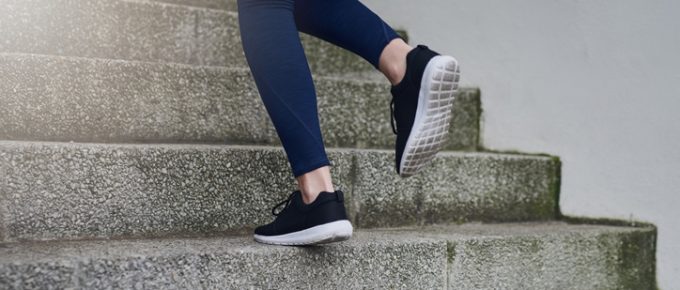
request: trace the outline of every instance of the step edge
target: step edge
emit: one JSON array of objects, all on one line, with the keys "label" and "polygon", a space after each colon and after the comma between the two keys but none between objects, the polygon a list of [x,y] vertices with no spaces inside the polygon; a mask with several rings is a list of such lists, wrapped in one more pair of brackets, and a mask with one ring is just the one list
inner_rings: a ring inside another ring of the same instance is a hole
[{"label": "step edge", "polygon": [[219,13],[228,14],[233,16],[237,16],[238,12],[230,10],[225,9],[215,8],[200,6],[186,4],[174,3],[152,0],[116,0],[116,1],[136,4],[140,5],[144,5],[174,8],[192,10],[205,11],[215,13]]},{"label": "step edge", "polygon": [[[39,60],[73,62],[89,62],[93,64],[106,65],[134,65],[161,68],[165,67],[173,69],[203,70],[223,72],[233,72],[246,73],[250,74],[250,68],[246,67],[232,66],[201,65],[176,62],[132,60],[119,58],[111,58],[89,57],[60,55],[18,52],[0,52],[0,58],[12,58],[14,57],[35,58]],[[379,80],[368,78],[363,78],[351,75],[334,75],[312,74],[313,79],[331,82],[347,82],[357,84],[380,85],[389,86],[388,80]],[[459,88],[459,93],[478,91],[480,87],[472,85]]]},{"label": "step edge", "polygon": [[[0,140],[0,147],[9,148],[34,147],[35,146],[40,147],[45,146],[49,147],[82,148],[90,147],[116,149],[120,148],[125,149],[154,149],[177,150],[253,150],[276,151],[283,151],[283,147],[275,145],[253,144],[217,144],[195,143],[112,143],[90,142],[70,142],[48,141],[16,140]],[[552,160],[553,156],[547,156],[540,154],[514,154],[481,151],[447,150],[443,150],[438,153],[439,156],[446,157],[464,157],[469,156],[473,157],[477,156],[482,157],[499,157],[519,159],[527,159]],[[361,148],[339,147],[326,147],[327,152],[354,153],[391,153],[395,150],[382,148]]]},{"label": "step edge", "polygon": [[[198,8],[214,10],[223,11],[235,12],[236,14],[236,11],[228,9],[229,8],[217,8],[209,7],[198,5],[186,3],[185,4],[179,3],[174,3],[156,0],[135,0],[138,1],[146,1],[159,3],[164,4],[182,6],[193,8]],[[237,1],[232,1],[235,2]]]},{"label": "step edge", "polygon": [[[487,223],[473,222],[461,224],[437,224],[425,226],[409,226],[389,228],[358,228],[353,231],[358,236],[360,241],[366,239],[365,235],[386,236],[372,239],[368,241],[390,241],[387,236],[405,236],[417,241],[435,241],[435,242],[509,239],[521,237],[538,237],[560,235],[568,235],[576,233],[617,234],[623,234],[638,233],[651,234],[656,232],[656,227],[652,224],[641,226],[619,226],[607,224],[579,223],[569,223],[557,220],[551,221],[538,221],[498,223]],[[128,243],[161,243],[171,241],[192,241],[197,242],[206,241],[246,242],[245,247],[257,246],[263,248],[295,249],[297,247],[285,247],[266,245],[255,242],[252,238],[252,234],[221,234],[213,236],[196,235],[190,236],[177,236],[105,239],[51,240],[39,241],[41,240],[24,241],[0,242],[0,250],[10,248],[52,247],[69,246],[106,244],[121,245]],[[508,227],[507,232],[499,234],[492,233],[494,227]],[[475,227],[490,232],[474,233],[465,231],[474,231],[474,229],[464,229],[468,227]],[[555,229],[554,231],[544,231],[532,230],[536,227],[549,227]],[[348,243],[342,242],[334,244],[352,246]],[[531,230],[524,233],[525,228]],[[513,228],[520,229],[515,231]],[[357,240],[354,236],[352,239]]]}]

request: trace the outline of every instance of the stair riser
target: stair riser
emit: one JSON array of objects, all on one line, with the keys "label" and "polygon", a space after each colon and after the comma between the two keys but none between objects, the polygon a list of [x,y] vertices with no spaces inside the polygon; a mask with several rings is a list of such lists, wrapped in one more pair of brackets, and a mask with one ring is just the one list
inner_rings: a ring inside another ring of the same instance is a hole
[{"label": "stair riser", "polygon": [[443,289],[611,289],[654,290],[654,232],[650,230],[575,230],[510,236],[474,236],[452,233],[440,238],[429,237],[425,234],[379,233],[357,232],[350,242],[318,247],[299,248],[256,245],[248,238],[220,239],[190,239],[159,241],[122,241],[71,243],[58,247],[32,245],[21,251],[4,253],[7,258],[0,261],[0,287],[14,289],[31,288],[49,285],[58,288],[106,288],[121,289],[138,288],[167,289],[206,288],[241,289],[247,288],[346,289]]},{"label": "stair riser", "polygon": [[[222,143],[241,144],[280,144],[279,139],[259,96],[248,69],[234,69],[120,61],[113,61],[17,54],[0,54],[0,126],[0,140],[22,140],[100,142]],[[390,125],[389,100],[389,83],[349,81],[318,77],[316,81],[320,119],[324,139],[328,147],[379,148],[393,148],[395,138]],[[454,104],[453,119],[446,150],[473,150],[477,148],[479,136],[480,99],[478,90],[468,89],[460,92]]]},{"label": "stair riser", "polygon": [[560,163],[556,160],[544,157],[514,155],[440,154],[429,166],[414,178],[403,179],[395,174],[394,156],[392,152],[380,154],[358,150],[355,154],[354,170],[358,172],[352,185],[354,195],[355,223],[363,227],[383,227],[416,224],[426,224],[471,221],[500,221],[549,220],[555,218],[558,200],[557,195]]},{"label": "stair riser", "polygon": [[[208,233],[246,229],[271,221],[270,208],[296,188],[283,150],[271,147],[183,146],[155,145],[44,144],[0,142],[0,211],[4,211],[4,241],[118,237],[125,236],[163,236],[177,234]],[[346,204],[356,227],[392,226],[472,220],[497,221],[524,220],[547,220],[555,218],[556,199],[554,191],[558,163],[547,157],[540,157],[475,153],[440,153],[431,166],[416,176],[401,180],[395,173],[393,151],[356,151],[330,149],[329,153],[335,184],[347,194]]]},{"label": "stair riser", "polygon": [[[0,0],[0,4],[3,8],[3,16],[0,20],[0,35],[4,36],[0,44],[0,52],[13,52],[114,59],[119,59],[234,67],[247,67],[241,45],[236,12],[131,0],[96,1],[74,0]],[[303,35],[303,42],[313,73],[326,75],[376,71],[371,65],[357,56],[317,39]]]},{"label": "stair riser", "polygon": [[475,289],[640,289],[655,290],[655,234],[651,230],[623,234],[615,233],[553,235],[545,237],[514,237],[510,239],[492,238],[481,240],[453,241],[449,243],[450,262],[447,272],[449,284],[448,289],[456,290]]},{"label": "stair riser", "polygon": [[[86,259],[63,258],[53,262],[20,263],[10,264],[0,262],[0,288],[8,286],[12,289],[29,289],[49,285],[59,289],[72,287],[92,289],[295,289],[348,289],[384,287],[389,288],[411,288],[443,289],[445,273],[442,267],[446,262],[446,248],[440,243],[426,241],[406,243],[397,241],[385,244],[368,243],[359,247],[338,246],[331,248],[299,248],[251,245],[251,239],[221,242],[210,240],[205,242],[189,240],[165,244],[161,247],[174,247],[177,253],[160,256],[150,249],[147,242],[131,242],[127,244],[133,252],[141,249],[144,253],[136,257],[117,257],[116,252],[128,252],[125,248],[105,249],[115,257],[100,256],[96,253]],[[60,251],[69,257],[74,250]]]}]

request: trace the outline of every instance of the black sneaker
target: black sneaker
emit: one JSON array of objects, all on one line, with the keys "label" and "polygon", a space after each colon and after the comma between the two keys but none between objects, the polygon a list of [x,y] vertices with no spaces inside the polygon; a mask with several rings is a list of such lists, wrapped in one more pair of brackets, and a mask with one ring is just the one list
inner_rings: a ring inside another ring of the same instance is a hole
[{"label": "black sneaker", "polygon": [[452,56],[442,56],[423,45],[419,45],[407,54],[406,71],[403,80],[391,88],[392,99],[391,106],[392,129],[396,136],[396,171],[402,177],[407,177],[416,173],[426,165],[446,143],[452,115],[452,107],[460,76],[458,63]]},{"label": "black sneaker", "polygon": [[[344,196],[342,191],[337,190],[333,192],[321,192],[317,198],[310,204],[304,204],[300,191],[295,191],[286,199],[272,208],[272,214],[277,217],[273,222],[255,229],[254,239],[262,243],[282,245],[306,245],[326,243],[347,240],[352,236],[353,228],[347,216],[343,201]],[[278,214],[276,210],[283,205],[284,207]]]}]

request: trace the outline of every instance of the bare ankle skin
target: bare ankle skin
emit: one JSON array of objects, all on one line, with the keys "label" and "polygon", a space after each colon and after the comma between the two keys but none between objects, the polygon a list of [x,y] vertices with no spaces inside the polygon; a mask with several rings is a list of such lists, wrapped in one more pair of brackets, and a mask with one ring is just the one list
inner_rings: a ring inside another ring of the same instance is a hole
[{"label": "bare ankle skin", "polygon": [[302,194],[303,202],[306,204],[310,204],[316,199],[320,192],[324,191],[329,192],[334,192],[335,190],[333,186],[329,166],[324,166],[304,174],[296,178],[299,188]]},{"label": "bare ankle skin", "polygon": [[402,40],[401,38],[396,38],[391,41],[388,44],[383,50],[379,59],[379,69],[385,76],[389,80],[392,85],[396,85],[403,79],[406,68],[406,56],[413,48]]}]

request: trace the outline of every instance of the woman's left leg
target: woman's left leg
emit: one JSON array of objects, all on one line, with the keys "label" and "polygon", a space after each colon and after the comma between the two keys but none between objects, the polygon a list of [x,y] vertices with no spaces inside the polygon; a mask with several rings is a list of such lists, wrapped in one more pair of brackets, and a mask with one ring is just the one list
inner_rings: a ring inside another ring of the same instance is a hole
[{"label": "woman's left leg", "polygon": [[315,36],[351,51],[365,59],[382,72],[392,83],[391,93],[393,97],[391,107],[393,132],[397,135],[395,146],[395,165],[397,172],[403,177],[411,176],[418,172],[435,157],[436,153],[443,148],[446,143],[451,119],[454,96],[458,87],[459,73],[458,62],[451,56],[440,55],[426,46],[420,45],[413,49],[400,39],[396,32],[374,13],[357,0],[295,0],[294,17],[299,31]]}]

